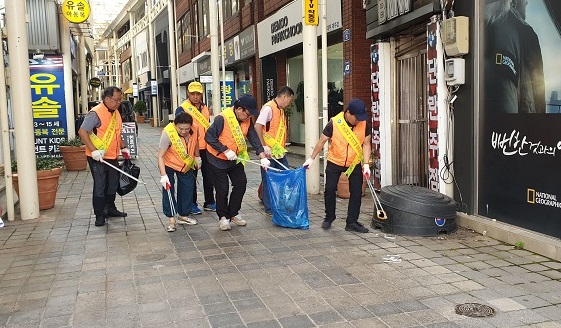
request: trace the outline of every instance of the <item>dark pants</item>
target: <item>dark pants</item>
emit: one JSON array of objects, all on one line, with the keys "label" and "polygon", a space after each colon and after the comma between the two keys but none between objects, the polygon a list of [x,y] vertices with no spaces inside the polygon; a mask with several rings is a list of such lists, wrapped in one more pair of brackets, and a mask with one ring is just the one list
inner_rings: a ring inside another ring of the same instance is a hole
[{"label": "dark pants", "polygon": [[[326,220],[331,221],[335,220],[336,202],[336,196],[337,186],[341,173],[347,171],[346,167],[339,166],[333,163],[328,161],[326,168],[326,179],[324,196],[325,206]],[[354,170],[348,178],[349,182],[350,199],[349,199],[346,223],[348,224],[357,223],[360,211],[362,196],[362,182],[363,184],[362,168],[360,164],[357,164]]]},{"label": "dark pants", "polygon": [[[209,163],[208,163],[213,174],[213,181],[216,192],[216,212],[219,218],[223,217],[230,219],[239,214],[243,197],[245,193],[247,184],[247,180],[243,164],[239,163],[232,167],[225,169],[221,169]],[[232,183],[232,190],[228,201],[229,179]]]},{"label": "dark pants", "polygon": [[[171,168],[166,166],[165,170],[171,185],[170,191],[174,207],[177,212],[180,216],[188,216],[191,212],[193,204],[193,193],[194,177],[193,170],[190,170],[184,173],[178,172]],[[163,212],[168,218],[173,216],[171,209],[167,190],[162,187],[162,198]],[[177,177],[177,196],[175,199],[175,177]]]},{"label": "dark pants", "polygon": [[[262,186],[263,193],[262,194],[264,207],[266,211],[271,211],[270,196],[268,188],[268,182],[267,182],[265,169],[261,168]],[[278,162],[282,163],[285,167],[289,167],[288,162],[286,156],[283,157],[275,160],[273,159],[270,160],[270,167],[275,168],[282,170],[285,170]]]},{"label": "dark pants", "polygon": [[[119,183],[120,173],[116,170],[103,163],[94,160],[88,156],[87,158],[91,173],[94,181],[92,201],[95,215],[98,216],[105,216],[105,210],[111,210],[116,209],[115,202],[117,187]],[[118,159],[103,159],[107,162],[118,167]]]},{"label": "dark pants", "polygon": [[[206,153],[208,151],[200,149],[200,156],[202,160],[202,165],[200,170],[202,173],[203,184],[203,188],[205,200],[203,206],[211,205],[215,203],[214,194],[214,190],[212,176],[210,169]],[[194,170],[194,177],[195,181],[193,191],[193,203],[197,203],[197,176],[198,170]]]}]

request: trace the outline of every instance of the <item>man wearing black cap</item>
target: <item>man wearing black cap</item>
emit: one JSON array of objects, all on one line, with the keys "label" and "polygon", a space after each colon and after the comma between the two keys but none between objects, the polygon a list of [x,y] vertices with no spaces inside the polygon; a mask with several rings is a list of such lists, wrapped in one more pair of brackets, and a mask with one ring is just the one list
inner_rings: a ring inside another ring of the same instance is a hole
[{"label": "man wearing black cap", "polygon": [[335,219],[337,182],[343,172],[348,176],[350,196],[345,230],[365,233],[369,231],[358,221],[361,204],[363,175],[365,179],[370,179],[370,168],[368,162],[371,151],[371,124],[367,123],[366,105],[362,100],[355,98],[349,102],[347,109],[333,117],[325,127],[321,136],[310,157],[305,162],[303,166],[310,167],[326,142],[330,140],[327,158],[325,191],[324,195],[326,216],[322,225],[322,229],[329,229]]},{"label": "man wearing black cap", "polygon": [[[246,190],[247,180],[244,168],[245,162],[250,159],[247,150],[246,137],[254,148],[261,159],[261,165],[267,168],[270,164],[253,126],[251,116],[257,117],[259,113],[255,98],[250,95],[242,95],[234,102],[234,106],[225,110],[220,114],[216,116],[214,121],[208,129],[205,136],[207,144],[207,153],[208,161],[213,177],[213,181],[216,192],[216,211],[219,218],[219,228],[224,231],[231,229],[231,221],[239,226],[246,226],[246,222],[239,214],[243,197]],[[232,183],[232,190],[228,201],[229,182],[228,178]]]}]

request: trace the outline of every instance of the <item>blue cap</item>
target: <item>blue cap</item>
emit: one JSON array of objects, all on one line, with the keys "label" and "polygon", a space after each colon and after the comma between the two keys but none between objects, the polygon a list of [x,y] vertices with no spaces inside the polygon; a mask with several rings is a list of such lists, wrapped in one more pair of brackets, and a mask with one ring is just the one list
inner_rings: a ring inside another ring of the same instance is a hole
[{"label": "blue cap", "polygon": [[368,117],[366,113],[366,107],[365,102],[357,98],[355,98],[350,101],[347,108],[349,110],[350,114],[354,115],[358,121],[366,121]]},{"label": "blue cap", "polygon": [[248,94],[243,94],[245,95],[241,95],[235,103],[235,106],[240,106],[246,109],[250,112],[250,114],[254,116],[258,116],[259,114],[257,107],[256,99],[252,96]]}]

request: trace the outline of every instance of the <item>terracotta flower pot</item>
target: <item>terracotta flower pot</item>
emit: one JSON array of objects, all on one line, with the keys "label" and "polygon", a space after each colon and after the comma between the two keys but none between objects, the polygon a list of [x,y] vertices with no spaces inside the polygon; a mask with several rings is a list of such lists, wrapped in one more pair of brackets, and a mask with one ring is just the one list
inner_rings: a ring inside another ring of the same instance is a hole
[{"label": "terracotta flower pot", "polygon": [[[342,172],[337,187],[337,196],[340,198],[346,199],[350,198],[349,181],[347,177],[344,172]],[[365,196],[366,184],[366,180],[363,179],[362,190],[362,196]]]},{"label": "terracotta flower pot", "polygon": [[[55,205],[56,195],[58,187],[59,178],[62,172],[62,168],[56,168],[51,170],[47,170],[37,171],[38,192],[39,200],[39,209],[42,210],[53,208]],[[19,192],[18,175],[13,173],[12,179],[14,188],[19,198],[21,198]]]},{"label": "terracotta flower pot", "polygon": [[71,146],[59,146],[64,162],[67,171],[78,171],[85,170],[87,166],[87,157],[85,152],[86,146],[77,147]]}]

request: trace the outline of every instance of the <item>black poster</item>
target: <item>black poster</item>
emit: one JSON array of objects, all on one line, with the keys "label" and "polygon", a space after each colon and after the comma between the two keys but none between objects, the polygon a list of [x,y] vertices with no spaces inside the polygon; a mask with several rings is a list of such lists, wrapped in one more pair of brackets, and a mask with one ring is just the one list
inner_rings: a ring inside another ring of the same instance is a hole
[{"label": "black poster", "polygon": [[277,75],[276,63],[276,59],[263,58],[261,61],[262,83],[262,99],[264,103],[272,99],[276,96],[278,80]]},{"label": "black poster", "polygon": [[485,19],[483,31],[483,57],[481,119],[479,214],[487,217],[557,237],[561,237],[561,118],[561,63],[558,58],[561,51],[561,30],[558,25],[561,14],[561,2],[545,0],[513,0],[507,1],[485,0],[482,15]]}]

